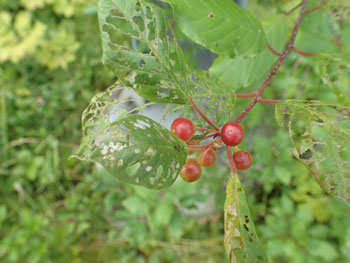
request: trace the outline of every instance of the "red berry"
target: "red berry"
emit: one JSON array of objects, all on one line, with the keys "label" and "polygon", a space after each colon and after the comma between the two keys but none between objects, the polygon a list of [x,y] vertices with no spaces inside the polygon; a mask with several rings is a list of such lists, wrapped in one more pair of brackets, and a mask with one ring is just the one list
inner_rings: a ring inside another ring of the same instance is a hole
[{"label": "red berry", "polygon": [[235,165],[238,170],[245,170],[249,168],[252,164],[252,158],[249,152],[245,150],[238,150],[234,152],[233,157]]},{"label": "red berry", "polygon": [[244,137],[244,133],[243,129],[240,124],[233,122],[228,122],[230,123],[226,123],[221,129],[220,133],[222,140],[226,145],[231,146],[235,146],[239,144],[240,144]]},{"label": "red berry", "polygon": [[[198,145],[198,140],[192,140],[188,142],[187,145],[191,145],[196,146]],[[189,147],[188,151],[188,155],[191,155],[197,151],[194,149],[190,149]]]},{"label": "red berry", "polygon": [[180,176],[187,182],[192,182],[198,180],[201,175],[201,167],[197,160],[189,158],[188,158],[185,163],[180,172]]},{"label": "red berry", "polygon": [[175,135],[181,139],[186,142],[190,140],[195,132],[195,127],[191,121],[186,118],[178,118],[172,123],[171,128],[171,130]]},{"label": "red berry", "polygon": [[217,156],[216,157],[216,152],[212,149],[208,149],[206,150],[202,150],[199,155],[200,164],[205,167],[209,167],[215,164]]}]

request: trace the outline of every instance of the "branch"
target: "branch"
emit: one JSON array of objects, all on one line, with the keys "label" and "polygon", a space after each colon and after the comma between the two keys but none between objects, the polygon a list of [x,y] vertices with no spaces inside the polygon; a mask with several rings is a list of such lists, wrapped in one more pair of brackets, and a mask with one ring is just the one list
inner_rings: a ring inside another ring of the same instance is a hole
[{"label": "branch", "polygon": [[212,137],[220,135],[217,133],[214,134],[211,134],[201,138],[198,140],[204,140]]},{"label": "branch", "polygon": [[243,94],[237,94],[236,92],[236,97],[239,98],[250,98],[255,97],[257,92],[255,90],[255,92]]},{"label": "branch", "polygon": [[314,56],[317,54],[313,53],[305,52],[298,49],[294,47],[293,46],[293,50],[297,53],[301,55],[308,56]]},{"label": "branch", "polygon": [[264,91],[269,84],[271,83],[272,79],[280,67],[282,63],[291,49],[293,48],[294,42],[299,28],[303,17],[305,13],[306,7],[308,0],[303,0],[302,5],[302,7],[293,30],[291,37],[289,41],[276,64],[275,65],[273,69],[259,89],[258,88],[257,93],[253,100],[250,102],[240,115],[236,118],[235,122],[237,122],[237,123],[241,122],[259,100]]},{"label": "branch", "polygon": [[278,56],[281,56],[281,54],[275,50],[268,44],[268,47],[270,51],[274,54]]},{"label": "branch", "polygon": [[324,7],[322,5],[317,7],[316,7],[305,11],[305,14],[309,14],[310,13],[320,9]]},{"label": "branch", "polygon": [[232,155],[231,147],[227,146],[226,145],[226,149],[228,160],[229,160],[230,168],[231,172],[236,176],[237,173],[235,165],[233,158],[233,153]]},{"label": "branch", "polygon": [[192,106],[203,119],[210,125],[218,131],[220,130],[218,126],[209,119],[199,108],[193,101],[191,96],[190,95],[189,99],[192,105]]},{"label": "branch", "polygon": [[290,15],[291,14],[297,9],[302,6],[302,2],[300,3],[296,6],[284,14],[286,16]]},{"label": "branch", "polygon": [[276,104],[280,102],[280,100],[274,99],[264,99],[260,98],[259,100],[258,98],[258,102],[264,104]]},{"label": "branch", "polygon": [[217,130],[208,129],[206,128],[196,127],[196,130],[205,131],[210,132],[217,133]]},{"label": "branch", "polygon": [[210,148],[212,145],[213,144],[209,144],[205,145],[187,145],[187,148],[193,150],[198,150]]}]

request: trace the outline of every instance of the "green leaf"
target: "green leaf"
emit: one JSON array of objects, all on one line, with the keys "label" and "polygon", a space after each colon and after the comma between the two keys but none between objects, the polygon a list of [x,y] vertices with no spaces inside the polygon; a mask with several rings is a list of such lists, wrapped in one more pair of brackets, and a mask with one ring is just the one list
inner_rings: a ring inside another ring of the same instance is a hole
[{"label": "green leaf", "polygon": [[121,202],[124,208],[129,212],[134,215],[139,216],[144,216],[147,211],[148,207],[147,206],[143,200],[136,196],[131,196],[129,197],[128,197]]},{"label": "green leaf", "polygon": [[[218,78],[225,83],[232,86],[247,86],[258,80],[265,78],[277,60],[279,58],[275,55],[265,46],[264,50],[255,57],[249,58],[241,58],[239,57],[234,59],[223,56],[218,57],[210,68],[210,73]],[[285,17],[279,16],[275,16],[262,21],[266,33],[269,44],[278,52],[282,52],[283,48],[287,41],[289,36],[288,31],[288,24],[286,21]]]},{"label": "green leaf", "polygon": [[340,20],[346,22],[350,22],[350,15],[349,17],[350,10],[350,2],[347,0],[321,0],[322,4],[323,4],[322,9],[323,10],[331,14],[335,19]]},{"label": "green leaf", "polygon": [[172,204],[164,200],[159,202],[155,210],[154,215],[155,224],[158,226],[165,226],[169,224],[171,219],[172,213],[173,215],[174,208]]},{"label": "green leaf", "polygon": [[330,194],[340,198],[350,205],[350,107],[339,106],[326,104],[318,101],[304,101],[288,100],[281,103],[280,108],[281,114],[288,120],[288,124],[291,140],[293,144],[293,154],[310,169],[318,183]]},{"label": "green leaf", "polygon": [[337,50],[337,47],[334,42],[334,30],[332,30],[332,24],[334,24],[334,20],[322,9],[317,12],[313,12],[304,17],[301,23],[295,42],[295,47],[303,51],[308,52],[314,53],[329,52],[333,52]]},{"label": "green leaf", "polygon": [[174,183],[187,156],[187,149],[186,144],[169,131],[159,124],[146,116],[140,115],[143,109],[149,105],[142,104],[138,107],[132,106],[135,101],[129,99],[119,100],[112,99],[121,94],[124,86],[118,82],[115,87],[112,87],[94,97],[88,107],[84,112],[82,117],[83,133],[83,141],[77,153],[72,156],[84,160],[91,161],[99,163],[114,176],[123,181],[129,183],[143,186],[154,189],[159,189],[169,187]]},{"label": "green leaf", "polygon": [[[170,38],[175,40],[171,30],[169,30],[169,24],[167,18],[159,7],[140,0],[121,0],[117,1],[109,0],[99,0],[98,13],[101,33],[103,52],[103,61],[106,66],[114,72],[117,76],[126,86],[131,87],[143,97],[154,102],[169,103],[187,103],[185,90],[188,85],[183,85],[184,76],[186,72],[182,50],[175,41],[171,42]],[[139,44],[138,51],[129,47],[133,44]]]},{"label": "green leaf", "polygon": [[276,104],[275,107],[275,118],[277,122],[278,126],[283,127],[282,119],[282,115],[280,109],[280,107],[281,103],[280,102]]},{"label": "green leaf", "polygon": [[168,0],[171,4],[174,10],[175,18],[183,33],[192,40],[218,54],[230,57],[239,56],[255,56],[266,47],[266,38],[263,30],[258,20],[246,10],[238,6],[234,1],[228,0]]},{"label": "green leaf", "polygon": [[348,85],[348,83],[350,76],[350,59],[349,55],[340,54],[336,53],[321,53],[316,56],[316,60],[318,64],[320,72],[320,76],[321,76],[324,83],[329,86],[338,85],[343,89],[343,87]]},{"label": "green leaf", "polygon": [[350,52],[350,25],[346,25],[343,29],[342,27],[341,34],[341,42],[344,47],[347,51],[349,54]]},{"label": "green leaf", "polygon": [[231,175],[226,188],[225,213],[225,237],[224,242],[227,259],[228,262],[251,263],[263,263],[268,262],[267,258],[258,238],[253,220],[249,208],[243,188],[239,179],[238,175],[231,174]]}]

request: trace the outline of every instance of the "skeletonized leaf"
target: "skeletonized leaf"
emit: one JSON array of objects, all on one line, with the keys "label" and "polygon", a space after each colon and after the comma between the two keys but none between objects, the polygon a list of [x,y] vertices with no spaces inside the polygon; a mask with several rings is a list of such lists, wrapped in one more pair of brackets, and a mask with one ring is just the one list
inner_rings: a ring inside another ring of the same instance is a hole
[{"label": "skeletonized leaf", "polygon": [[238,175],[231,174],[231,175],[226,188],[225,212],[225,237],[224,242],[227,259],[229,263],[267,263],[268,261],[257,235],[254,223],[251,215],[244,191],[240,181]]},{"label": "skeletonized leaf", "polygon": [[296,158],[305,164],[310,170],[319,184],[330,194],[340,198],[350,205],[350,107],[339,106],[326,104],[319,101],[304,101],[288,100],[280,103],[276,109],[276,116],[281,117],[285,117],[288,121],[290,136],[294,147],[292,151]]},{"label": "skeletonized leaf", "polygon": [[[185,69],[183,54],[181,49],[175,41],[169,39],[175,39],[170,29],[167,18],[159,7],[140,0],[99,0],[99,6],[98,11],[102,42],[103,52],[103,61],[106,66],[113,71],[126,86],[131,87],[143,97],[155,102],[168,103],[183,103],[187,102],[184,91],[187,86],[180,80],[184,79]],[[131,42],[138,46],[136,50],[131,48]]]},{"label": "skeletonized leaf", "polygon": [[331,14],[335,19],[340,20],[347,22],[350,22],[350,2],[347,0],[321,0],[319,1],[322,6],[322,10],[323,10]]},{"label": "skeletonized leaf", "polygon": [[[219,126],[221,126],[227,122],[233,120],[234,108],[236,97],[234,90],[231,87],[217,79],[206,71],[194,71],[189,81],[191,88],[191,95],[194,101],[207,116],[215,123]],[[206,126],[206,122],[201,118],[195,118],[196,113],[192,107],[188,107],[185,113],[190,119],[195,120],[197,125]]]},{"label": "skeletonized leaf", "polygon": [[84,160],[96,162],[100,164],[115,177],[125,182],[155,189],[165,188],[171,186],[176,179],[180,170],[184,163],[187,156],[187,149],[186,144],[169,131],[159,124],[146,116],[140,115],[147,104],[142,104],[137,107],[138,102],[127,98],[118,100],[115,99],[116,95],[120,97],[124,87],[122,83],[117,83],[115,87],[110,88],[94,97],[82,116],[83,140],[81,145],[74,157]]},{"label": "skeletonized leaf", "polygon": [[175,18],[182,31],[192,40],[218,54],[230,57],[239,56],[255,56],[267,46],[265,34],[258,20],[246,10],[240,7],[231,0],[166,0],[173,6]]},{"label": "skeletonized leaf", "polygon": [[348,55],[332,53],[322,53],[315,56],[318,63],[323,82],[327,85],[332,85],[337,84],[342,86],[342,87],[347,85],[347,81],[349,81],[350,77],[350,56]]}]

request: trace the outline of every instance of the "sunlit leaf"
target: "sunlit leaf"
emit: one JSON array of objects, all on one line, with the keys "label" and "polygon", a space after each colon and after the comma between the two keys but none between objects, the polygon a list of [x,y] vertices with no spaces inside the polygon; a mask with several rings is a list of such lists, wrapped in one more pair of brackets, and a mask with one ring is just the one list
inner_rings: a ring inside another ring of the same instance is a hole
[{"label": "sunlit leaf", "polygon": [[[115,87],[110,88],[104,92],[97,94],[92,100],[88,108],[84,111],[82,119],[83,131],[83,141],[77,153],[72,156],[83,160],[92,161],[100,164],[115,177],[125,182],[155,189],[165,188],[171,186],[176,179],[184,163],[187,156],[187,149],[186,144],[158,123],[147,117],[142,115],[142,111],[147,105],[127,98],[123,99],[121,93],[125,87],[121,83],[117,83]],[[121,97],[118,101],[115,97]]]},{"label": "sunlit leaf", "polygon": [[339,197],[350,205],[350,107],[339,106],[326,104],[318,101],[304,101],[288,100],[280,103],[276,110],[280,112],[276,114],[287,118],[291,141],[293,145],[293,151],[294,156],[306,165],[310,170],[319,184],[330,194]]},{"label": "sunlit leaf", "polygon": [[225,237],[224,242],[227,259],[228,262],[251,263],[267,263],[268,261],[261,244],[259,242],[255,227],[250,211],[243,188],[239,179],[238,175],[231,174],[226,189],[225,214]]},{"label": "sunlit leaf", "polygon": [[[279,57],[275,55],[267,47],[255,57],[249,58],[242,58],[238,57],[233,59],[225,56],[221,56],[216,59],[210,69],[210,73],[229,85],[236,87],[247,86],[258,80],[265,78]],[[287,42],[289,35],[288,28],[288,24],[285,19],[285,17],[277,16],[262,21],[269,43],[277,52],[282,52],[283,48]]]},{"label": "sunlit leaf", "polygon": [[192,40],[218,54],[230,57],[241,56],[255,56],[266,47],[266,38],[262,28],[258,20],[246,10],[238,6],[234,1],[228,0],[167,0],[173,6],[175,18],[182,31]]}]

